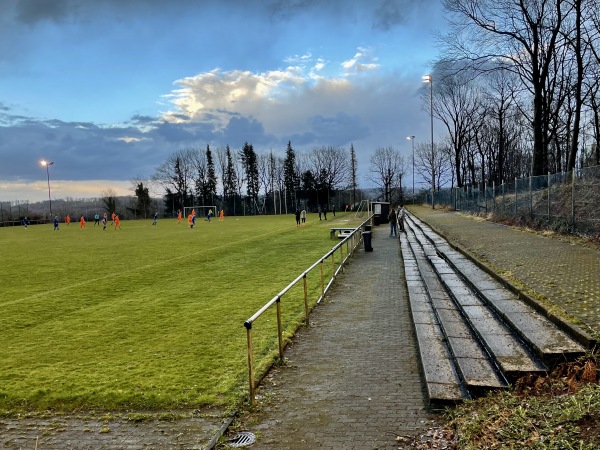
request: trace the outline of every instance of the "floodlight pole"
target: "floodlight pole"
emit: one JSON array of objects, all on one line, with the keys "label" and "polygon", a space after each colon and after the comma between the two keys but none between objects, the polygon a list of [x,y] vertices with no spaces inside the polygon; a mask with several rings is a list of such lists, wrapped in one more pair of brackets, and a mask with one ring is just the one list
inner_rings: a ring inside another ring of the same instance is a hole
[{"label": "floodlight pole", "polygon": [[55,163],[53,162],[49,162],[44,160],[40,161],[41,165],[46,167],[47,173],[48,194],[49,201],[50,217],[51,218],[52,218],[52,214],[51,195],[50,183],[49,170],[49,166],[53,165]]},{"label": "floodlight pole", "polygon": [[415,175],[415,166],[414,141],[415,137],[416,136],[412,135],[411,136],[407,136],[407,138],[406,139],[411,141],[412,145],[412,193],[413,205],[415,201],[414,177]]},{"label": "floodlight pole", "polygon": [[432,90],[433,82],[432,75],[429,74],[422,77],[423,82],[429,83],[430,91],[430,109],[431,131],[431,176],[432,178],[431,180],[432,210],[434,207],[435,177],[435,168],[434,161],[435,157],[434,146],[433,116],[433,103]]}]

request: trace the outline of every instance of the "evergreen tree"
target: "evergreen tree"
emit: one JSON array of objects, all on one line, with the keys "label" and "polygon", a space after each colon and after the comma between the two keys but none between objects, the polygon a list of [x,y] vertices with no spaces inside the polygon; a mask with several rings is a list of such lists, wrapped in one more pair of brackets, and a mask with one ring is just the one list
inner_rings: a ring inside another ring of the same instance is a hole
[{"label": "evergreen tree", "polygon": [[225,178],[223,182],[224,200],[229,207],[233,209],[233,213],[235,216],[235,197],[237,189],[237,177],[234,166],[231,151],[227,144],[226,151],[226,159]]},{"label": "evergreen tree", "polygon": [[296,168],[296,156],[289,140],[288,142],[284,164],[284,184],[286,192],[286,200],[290,201],[290,206],[294,209],[298,206],[297,201],[297,192],[300,187],[300,178],[297,173]]},{"label": "evergreen tree", "polygon": [[350,151],[350,167],[351,171],[350,176],[350,187],[352,191],[352,204],[354,205],[356,202],[356,193],[358,181],[357,180],[357,163],[356,154],[354,149],[353,144],[351,144]]},{"label": "evergreen tree", "polygon": [[242,164],[246,177],[246,186],[247,194],[251,200],[252,208],[256,213],[255,207],[258,203],[259,185],[259,180],[258,159],[252,145],[246,142],[241,152],[241,158]]},{"label": "evergreen tree", "polygon": [[135,192],[135,196],[137,197],[137,201],[136,210],[142,212],[144,218],[147,218],[149,208],[151,204],[151,200],[148,187],[144,186],[142,182],[139,182],[136,187]]},{"label": "evergreen tree", "polygon": [[209,146],[207,144],[206,154],[207,168],[207,203],[210,199],[210,204],[213,205],[215,204],[215,199],[217,192],[217,177],[215,171],[215,167],[213,158],[212,153]]}]

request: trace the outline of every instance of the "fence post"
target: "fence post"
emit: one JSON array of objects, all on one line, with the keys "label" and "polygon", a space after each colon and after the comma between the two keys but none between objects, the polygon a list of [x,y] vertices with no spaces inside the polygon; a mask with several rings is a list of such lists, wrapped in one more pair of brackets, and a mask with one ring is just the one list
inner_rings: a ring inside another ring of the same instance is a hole
[{"label": "fence post", "polygon": [[551,175],[550,171],[548,171],[547,188],[548,195],[547,214],[547,220],[548,226],[550,223],[550,219],[551,199]]},{"label": "fence post", "polygon": [[495,181],[494,179],[492,190],[493,188],[492,195],[492,213],[495,214],[496,210],[495,190]]},{"label": "fence post", "polygon": [[514,214],[516,218],[517,214],[518,206],[517,208],[518,202],[518,197],[517,193],[518,183],[517,177],[515,177],[515,203]]},{"label": "fence post", "polygon": [[502,212],[505,213],[505,180],[502,180]]},{"label": "fence post", "polygon": [[529,181],[529,203],[530,201],[529,207],[529,211],[532,216],[533,214],[533,203],[532,184],[532,178],[533,178],[530,174]]},{"label": "fence post", "polygon": [[572,232],[576,231],[575,230],[575,181],[576,175],[575,168],[573,168],[572,171]]},{"label": "fence post", "polygon": [[277,324],[278,328],[278,337],[279,351],[280,363],[284,362],[283,347],[283,335],[281,315],[281,298],[277,296],[276,305]]},{"label": "fence post", "polygon": [[254,366],[252,346],[252,322],[245,322],[244,325],[247,330],[247,346],[248,358],[249,380],[249,392],[250,402],[252,406],[255,406],[256,400],[255,401],[254,382]]},{"label": "fence post", "polygon": [[484,182],[484,194],[485,210],[485,214],[489,213],[488,212],[487,195],[487,182]]}]

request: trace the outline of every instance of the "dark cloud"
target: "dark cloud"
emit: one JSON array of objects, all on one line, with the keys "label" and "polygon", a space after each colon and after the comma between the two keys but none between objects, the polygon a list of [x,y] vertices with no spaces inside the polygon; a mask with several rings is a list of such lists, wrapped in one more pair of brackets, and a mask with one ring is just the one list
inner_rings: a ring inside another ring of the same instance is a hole
[{"label": "dark cloud", "polygon": [[319,115],[314,116],[309,119],[312,131],[320,143],[326,143],[329,145],[344,145],[350,142],[366,138],[370,136],[370,131],[368,127],[364,125],[358,116],[350,116],[344,112],[339,112],[334,116],[330,117],[326,117]]},{"label": "dark cloud", "polygon": [[273,0],[268,5],[268,10],[273,20],[290,20],[304,14],[327,16],[339,20],[348,20],[357,21],[370,20],[373,28],[388,31],[395,27],[405,23],[413,11],[423,5],[425,0],[374,0],[370,1],[356,0]]},{"label": "dark cloud", "polygon": [[373,27],[387,32],[397,26],[405,24],[414,10],[420,7],[424,0],[383,0],[374,10]]},{"label": "dark cloud", "polygon": [[23,23],[30,25],[47,20],[57,22],[62,22],[68,18],[76,15],[79,8],[78,3],[71,0],[46,0],[42,1],[36,0],[18,0],[16,4],[14,12],[17,20]]}]

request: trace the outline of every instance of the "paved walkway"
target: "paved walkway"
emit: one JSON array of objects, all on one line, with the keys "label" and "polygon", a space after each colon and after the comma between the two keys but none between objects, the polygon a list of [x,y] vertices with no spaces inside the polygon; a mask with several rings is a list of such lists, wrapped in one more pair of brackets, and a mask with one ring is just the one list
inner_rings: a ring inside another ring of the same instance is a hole
[{"label": "paved walkway", "polygon": [[420,206],[416,207],[410,206],[410,210],[453,244],[462,248],[498,273],[511,276],[571,316],[582,329],[597,339],[600,338],[600,250],[592,245],[574,244],[556,237],[549,237],[494,223],[456,212],[442,211]]},{"label": "paved walkway", "polygon": [[258,436],[252,449],[397,449],[396,435],[412,434],[428,425],[432,415],[427,411],[425,395],[400,256],[398,240],[390,237],[388,226],[374,227],[373,252],[365,253],[361,248],[326,300],[312,311],[310,327],[302,329],[286,351],[287,365],[274,371],[258,392],[262,399],[257,413],[246,419],[245,428]]}]

